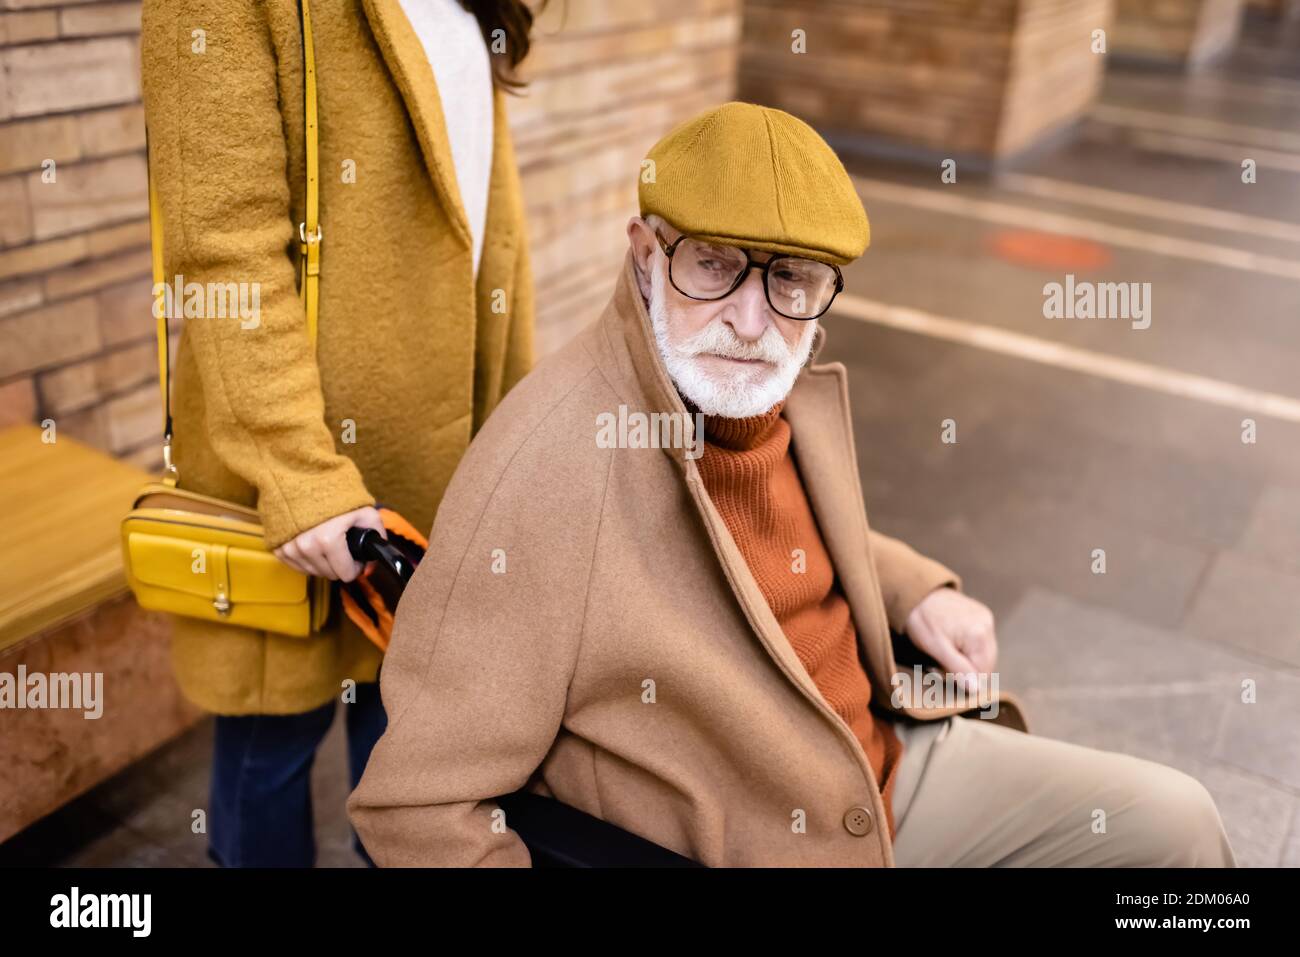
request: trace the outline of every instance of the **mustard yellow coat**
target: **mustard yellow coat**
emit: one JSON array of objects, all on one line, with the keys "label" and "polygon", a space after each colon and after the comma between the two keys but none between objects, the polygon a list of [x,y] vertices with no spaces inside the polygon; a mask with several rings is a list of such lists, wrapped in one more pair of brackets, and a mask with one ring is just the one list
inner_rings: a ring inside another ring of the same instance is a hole
[{"label": "mustard yellow coat", "polygon": [[[520,189],[501,91],[494,94],[494,149],[484,246],[475,282],[469,227],[459,194],[433,71],[397,0],[347,0],[312,5],[320,122],[321,282],[318,344],[313,354],[297,289],[297,233],[304,202],[303,51],[297,0],[145,0],[142,63],[151,166],[161,196],[167,276],[200,283],[257,283],[259,312],[254,321],[231,318],[186,319],[176,361],[173,396],[175,451],[182,487],[258,506],[272,548],[336,514],[379,501],[426,531],[468,443],[502,396],[532,365],[533,298]],[[374,681],[380,653],[335,610],[325,632],[304,640],[178,618],[173,646],[176,675],[187,697],[210,711],[226,714],[301,712],[339,695],[345,680]]]}]

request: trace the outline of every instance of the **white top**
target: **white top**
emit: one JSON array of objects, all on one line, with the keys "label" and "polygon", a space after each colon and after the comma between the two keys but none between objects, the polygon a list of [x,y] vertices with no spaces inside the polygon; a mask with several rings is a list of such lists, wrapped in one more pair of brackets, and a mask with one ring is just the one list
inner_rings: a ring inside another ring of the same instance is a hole
[{"label": "white top", "polygon": [[443,110],[455,171],[455,176],[473,240],[473,269],[477,277],[485,227],[493,148],[493,97],[492,74],[488,51],[476,18],[456,0],[400,0],[401,7],[423,46],[434,73]]}]

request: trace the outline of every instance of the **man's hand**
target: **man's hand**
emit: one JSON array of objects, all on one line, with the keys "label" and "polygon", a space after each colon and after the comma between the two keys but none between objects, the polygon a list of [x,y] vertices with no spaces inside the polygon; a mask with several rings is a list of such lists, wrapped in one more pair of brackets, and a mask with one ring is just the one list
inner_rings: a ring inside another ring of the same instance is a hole
[{"label": "man's hand", "polygon": [[376,528],[386,538],[381,518],[377,509],[367,506],[339,515],[303,532],[273,551],[277,558],[304,574],[349,582],[358,576],[364,566],[352,558],[346,542],[346,531],[353,526]]},{"label": "man's hand", "polygon": [[952,674],[970,676],[965,679],[968,690],[976,690],[974,675],[990,673],[996,665],[997,649],[992,612],[987,606],[952,588],[941,587],[928,594],[909,614],[906,625],[908,636],[915,646],[935,659],[943,670]]}]

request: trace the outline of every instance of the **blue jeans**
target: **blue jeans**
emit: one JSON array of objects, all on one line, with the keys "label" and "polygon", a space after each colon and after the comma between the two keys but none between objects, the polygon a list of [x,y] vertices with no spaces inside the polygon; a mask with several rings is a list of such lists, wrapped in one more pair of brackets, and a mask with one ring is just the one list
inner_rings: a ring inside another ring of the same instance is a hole
[{"label": "blue jeans", "polygon": [[[209,858],[225,867],[313,867],[316,855],[309,776],[317,748],[333,722],[338,702],[332,701],[310,712],[286,715],[215,716],[214,752],[209,809]],[[350,777],[353,790],[358,785],[370,753],[387,725],[377,682],[356,685],[356,703],[345,704]],[[353,831],[353,845],[368,865],[374,865]]]}]

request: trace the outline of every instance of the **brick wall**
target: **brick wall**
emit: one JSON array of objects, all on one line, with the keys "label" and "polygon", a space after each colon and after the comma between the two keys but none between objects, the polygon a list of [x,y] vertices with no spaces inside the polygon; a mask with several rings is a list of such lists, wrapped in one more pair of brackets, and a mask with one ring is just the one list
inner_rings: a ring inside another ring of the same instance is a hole
[{"label": "brick wall", "polygon": [[[1111,0],[808,0],[796,5],[777,0],[746,0],[740,79],[741,97],[788,109],[844,145],[867,149],[903,147],[920,155],[1000,157],[1020,149],[1076,118],[1096,94],[1105,60],[1089,50],[1091,30],[1109,26]],[[806,52],[794,52],[795,30],[802,30]],[[1050,72],[1051,82],[1042,82],[1042,71]]]},{"label": "brick wall", "polygon": [[[139,81],[139,0],[0,0],[0,362],[0,425],[54,418],[60,431],[149,468],[157,464],[159,423],[149,292],[148,209]],[[644,151],[670,126],[697,111],[733,96],[742,0],[553,0],[538,24],[536,44],[526,74],[533,83],[525,97],[512,99],[512,122],[524,182],[539,303],[539,350],[550,351],[593,318],[608,297],[625,248],[624,223],[636,210],[636,181]]]},{"label": "brick wall", "polygon": [[0,0],[0,243],[0,424],[55,418],[60,431],[130,459],[154,460],[158,417],[148,294],[149,260],[143,125],[139,77],[139,2],[70,3],[65,0]]}]

